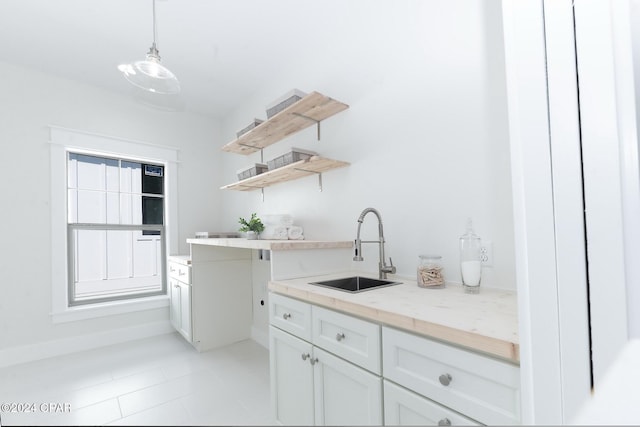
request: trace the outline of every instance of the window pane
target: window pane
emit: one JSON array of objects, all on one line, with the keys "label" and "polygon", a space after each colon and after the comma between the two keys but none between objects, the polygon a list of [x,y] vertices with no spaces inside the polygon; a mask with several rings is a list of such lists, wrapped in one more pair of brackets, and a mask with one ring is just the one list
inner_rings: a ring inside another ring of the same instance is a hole
[{"label": "window pane", "polygon": [[151,194],[155,194],[162,195],[164,192],[164,170],[162,166],[144,164],[142,172],[142,193]]},{"label": "window pane", "polygon": [[79,223],[91,223],[102,224],[106,223],[106,197],[104,192],[89,190],[78,190],[77,204],[77,219]]},{"label": "window pane", "polygon": [[74,274],[73,286],[76,302],[82,302],[103,298],[110,298],[137,295],[141,293],[158,292],[162,291],[162,253],[161,236],[142,236],[141,231],[129,230],[101,230],[81,229],[72,231],[72,241],[76,243],[74,250]]},{"label": "window pane", "polygon": [[[75,153],[68,153],[68,204],[70,273],[69,284],[70,305],[83,304],[150,295],[158,295],[165,292],[163,247],[164,243],[163,227],[164,221],[164,170],[163,166]],[[142,226],[147,224],[159,226],[143,230]],[[143,196],[143,187],[148,193]]]}]

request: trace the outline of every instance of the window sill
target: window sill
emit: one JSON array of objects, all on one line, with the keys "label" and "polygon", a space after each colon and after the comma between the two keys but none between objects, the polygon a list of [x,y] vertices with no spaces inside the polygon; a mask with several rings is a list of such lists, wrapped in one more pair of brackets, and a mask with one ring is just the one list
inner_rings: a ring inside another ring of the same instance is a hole
[{"label": "window sill", "polygon": [[86,306],[71,307],[60,311],[55,311],[51,313],[53,323],[61,323],[70,322],[94,318],[110,316],[133,312],[142,311],[165,307],[169,307],[169,297],[165,295],[157,296],[133,300],[117,301]]}]

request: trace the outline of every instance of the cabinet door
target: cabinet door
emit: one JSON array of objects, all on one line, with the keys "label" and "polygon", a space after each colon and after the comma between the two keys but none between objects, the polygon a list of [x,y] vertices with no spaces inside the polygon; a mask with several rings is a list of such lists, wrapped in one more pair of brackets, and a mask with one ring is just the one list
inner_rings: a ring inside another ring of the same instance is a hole
[{"label": "cabinet door", "polygon": [[271,403],[274,417],[277,422],[286,425],[314,425],[313,375],[313,369],[310,363],[313,353],[311,344],[293,336],[277,328],[270,326],[270,361]]},{"label": "cabinet door", "polygon": [[314,386],[315,408],[315,425],[382,425],[382,382],[381,378],[367,371],[314,346]]},{"label": "cabinet door", "polygon": [[192,332],[191,299],[191,285],[186,284],[178,282],[180,290],[180,325],[179,332],[189,341],[191,341]]},{"label": "cabinet door", "polygon": [[519,367],[506,362],[402,331],[383,326],[383,370],[385,378],[480,422],[489,425],[512,425],[519,424],[520,416]]},{"label": "cabinet door", "polygon": [[416,425],[421,426],[436,425],[440,426],[455,425],[482,425],[478,423],[444,407],[426,398],[401,387],[385,380],[384,383],[384,416],[385,425]]},{"label": "cabinet door", "polygon": [[181,327],[181,322],[182,318],[181,313],[181,303],[180,298],[181,292],[180,287],[177,280],[170,278],[168,282],[170,290],[170,319],[171,323],[176,330],[176,331],[180,331]]}]

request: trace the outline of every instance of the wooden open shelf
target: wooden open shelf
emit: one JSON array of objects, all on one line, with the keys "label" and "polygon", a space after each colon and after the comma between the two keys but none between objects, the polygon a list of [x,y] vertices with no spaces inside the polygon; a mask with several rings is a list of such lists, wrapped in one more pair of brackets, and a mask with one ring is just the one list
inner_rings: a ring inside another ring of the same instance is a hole
[{"label": "wooden open shelf", "polygon": [[299,161],[234,183],[221,187],[221,189],[227,189],[243,191],[250,191],[267,187],[280,183],[300,178],[306,176],[321,173],[333,169],[348,166],[347,162],[330,159],[317,156],[312,156],[311,158]]},{"label": "wooden open shelf", "polygon": [[315,124],[348,108],[349,106],[317,92],[312,92],[300,100],[249,131],[238,138],[222,147],[223,151],[246,155],[250,154],[277,142],[292,134]]}]

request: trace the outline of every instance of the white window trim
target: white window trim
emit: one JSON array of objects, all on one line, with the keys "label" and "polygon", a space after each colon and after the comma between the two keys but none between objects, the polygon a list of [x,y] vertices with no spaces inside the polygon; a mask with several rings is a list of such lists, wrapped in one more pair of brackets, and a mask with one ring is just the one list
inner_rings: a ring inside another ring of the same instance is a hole
[{"label": "white window trim", "polygon": [[178,249],[177,179],[178,149],[139,141],[134,141],[55,126],[50,126],[51,206],[51,228],[52,306],[51,316],[54,323],[60,323],[146,310],[168,306],[169,302],[168,295],[158,296],[73,307],[68,307],[67,222],[67,195],[66,186],[67,178],[66,161],[68,151],[80,152],[90,154],[118,156],[138,160],[149,160],[165,164],[166,182],[165,197],[166,219],[166,254],[174,253]]}]

